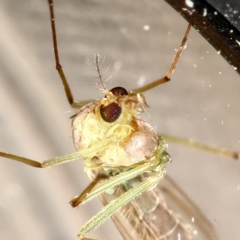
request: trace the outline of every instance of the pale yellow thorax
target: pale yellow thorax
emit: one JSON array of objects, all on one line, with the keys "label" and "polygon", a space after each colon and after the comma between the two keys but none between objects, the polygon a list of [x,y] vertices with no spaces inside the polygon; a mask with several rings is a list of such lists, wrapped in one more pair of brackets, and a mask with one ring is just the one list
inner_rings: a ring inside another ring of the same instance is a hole
[{"label": "pale yellow thorax", "polygon": [[[89,103],[89,104],[82,107],[73,119],[72,125],[73,129],[73,135],[75,147],[79,151],[86,149],[93,148],[92,152],[85,157],[85,168],[94,168],[100,166],[108,168],[123,166],[128,166],[144,160],[152,156],[156,151],[159,144],[158,136],[154,129],[150,125],[140,118],[136,116],[138,113],[145,112],[145,110],[148,106],[143,95],[139,94],[132,94],[120,96],[115,96],[109,91],[102,100]],[[121,113],[118,119],[111,123],[104,121],[101,116],[100,111],[101,106],[107,106],[113,102],[117,103],[121,108]]]}]

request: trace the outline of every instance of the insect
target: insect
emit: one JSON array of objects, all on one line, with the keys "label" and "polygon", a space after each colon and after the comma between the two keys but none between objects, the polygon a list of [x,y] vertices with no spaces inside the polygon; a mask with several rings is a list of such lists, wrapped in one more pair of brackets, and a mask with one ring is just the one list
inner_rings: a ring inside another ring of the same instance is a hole
[{"label": "insect", "polygon": [[[66,200],[68,200],[69,196],[71,196],[71,194],[65,194],[68,195],[68,196],[66,196],[67,197]],[[46,158],[46,157],[39,157],[39,159]],[[70,151],[64,151],[65,154],[66,152],[70,152]],[[160,104],[158,101],[157,106]],[[76,191],[73,191],[75,195]],[[224,145],[225,146],[224,144],[219,144],[219,145]],[[166,99],[169,100],[169,97]],[[157,76],[159,76],[159,72]],[[181,82],[181,86],[182,86],[182,82]],[[65,109],[69,109],[67,107]],[[160,116],[164,118],[164,116]],[[207,161],[209,165],[209,161]],[[174,45],[177,46],[178,44]],[[158,52],[161,53],[161,51]],[[157,118],[160,118],[159,116]],[[78,226],[79,226],[79,223],[78,223]],[[170,61],[172,60],[170,59]],[[174,84],[176,84],[175,82]],[[164,113],[163,115],[165,115]],[[161,119],[160,121],[162,121]],[[220,125],[222,127],[222,125]],[[80,43],[80,40],[79,40]],[[161,130],[161,129],[158,129]],[[79,67],[80,68],[80,66]],[[114,84],[115,85],[115,83]],[[58,27],[59,28],[59,27]],[[180,39],[180,38],[179,39]],[[91,55],[90,55],[91,56]],[[151,63],[152,64],[152,63]],[[65,66],[65,65],[64,65]],[[66,67],[65,67],[66,68]],[[179,67],[180,68],[180,67]],[[161,74],[161,73],[160,73]],[[184,81],[185,81],[185,80]],[[172,84],[173,84],[173,83]],[[123,85],[124,85],[124,84]],[[178,89],[177,90],[178,90]],[[51,95],[52,95],[52,94]],[[152,105],[151,105],[152,106]],[[192,135],[193,136],[193,135]],[[28,150],[29,150],[29,149]],[[17,152],[16,152],[17,153]],[[59,153],[58,153],[59,154]],[[195,161],[194,161],[195,162]],[[60,201],[60,200],[59,200]],[[76,229],[76,228],[75,229]]]}]

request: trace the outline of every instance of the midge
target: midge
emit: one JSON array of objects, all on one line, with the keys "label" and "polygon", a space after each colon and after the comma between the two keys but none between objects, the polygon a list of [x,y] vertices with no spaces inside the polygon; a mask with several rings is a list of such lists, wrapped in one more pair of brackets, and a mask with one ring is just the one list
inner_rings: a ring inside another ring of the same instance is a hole
[{"label": "midge", "polygon": [[[228,156],[232,158],[238,158],[238,153],[214,148],[180,139],[167,136],[161,138],[151,126],[137,115],[146,111],[148,106],[142,93],[170,80],[171,76],[186,42],[190,27],[188,26],[180,47],[166,76],[152,83],[128,92],[123,87],[118,87],[108,90],[105,86],[100,69],[99,56],[95,56],[96,67],[100,80],[100,88],[105,96],[99,101],[75,102],[59,61],[57,45],[52,1],[49,1],[56,67],[63,83],[67,98],[72,108],[80,108],[72,118],[73,138],[77,152],[60,157],[54,158],[41,163],[18,156],[0,152],[1,156],[27,164],[35,167],[44,168],[84,157],[85,170],[92,182],[80,195],[71,201],[71,205],[75,207],[88,201],[99,194],[105,206],[101,211],[82,227],[78,233],[79,239],[87,239],[85,235],[115,213],[116,222],[125,239],[205,239],[209,239],[215,234],[213,228],[201,233],[201,226],[194,228],[180,216],[178,216],[163,203],[157,185],[166,173],[165,164],[171,160],[166,150],[167,145],[164,139],[177,142]],[[200,213],[197,209],[194,216]]]}]

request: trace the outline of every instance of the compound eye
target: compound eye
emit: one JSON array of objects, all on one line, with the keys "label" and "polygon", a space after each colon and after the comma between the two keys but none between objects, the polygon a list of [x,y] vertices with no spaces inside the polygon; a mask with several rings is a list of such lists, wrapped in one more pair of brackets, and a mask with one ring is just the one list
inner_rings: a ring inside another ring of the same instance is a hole
[{"label": "compound eye", "polygon": [[122,111],[121,107],[117,104],[117,103],[114,102],[110,103],[110,104],[106,106],[102,105],[100,107],[100,112],[101,116],[105,122],[111,123],[117,120],[119,117]]},{"label": "compound eye", "polygon": [[111,92],[116,96],[128,95],[128,93],[126,89],[122,87],[116,87],[114,88],[113,88],[109,91]]}]

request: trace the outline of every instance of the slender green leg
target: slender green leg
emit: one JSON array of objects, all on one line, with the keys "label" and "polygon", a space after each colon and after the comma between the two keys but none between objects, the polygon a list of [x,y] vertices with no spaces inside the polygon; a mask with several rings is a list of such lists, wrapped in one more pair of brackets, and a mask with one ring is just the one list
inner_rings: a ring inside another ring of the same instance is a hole
[{"label": "slender green leg", "polygon": [[40,168],[46,168],[55,165],[60,165],[58,164],[69,162],[81,157],[81,154],[78,152],[70,154],[65,155],[60,157],[58,157],[45,161],[42,163],[39,162],[34,160],[11,154],[3,152],[0,152],[0,156],[6,158],[26,164],[33,167]]},{"label": "slender green leg", "polygon": [[[152,171],[150,170],[155,169],[157,164],[159,164],[159,160],[149,160],[147,162],[135,167],[131,170],[125,171],[108,179],[103,182],[99,183],[99,181],[103,179],[102,177],[98,178],[98,177],[82,192],[79,196],[73,199],[70,203],[72,207],[76,207],[77,205],[85,203],[92,199],[94,197],[108,190],[109,189],[114,187],[139,175],[147,171]],[[106,175],[104,178],[106,179]]]},{"label": "slender green leg", "polygon": [[189,147],[194,148],[205,151],[220,155],[236,160],[238,160],[240,157],[240,152],[228,150],[229,149],[220,148],[211,146],[204,144],[191,140],[177,137],[161,134],[162,137],[168,142],[170,142],[182,145]]},{"label": "slender green leg", "polygon": [[115,142],[116,136],[114,136],[104,141],[103,141],[99,143],[94,146],[84,150],[73,153],[58,157],[53,158],[48,160],[41,163],[37,161],[19,156],[3,152],[0,152],[0,156],[26,164],[33,167],[42,168],[46,168],[52,166],[57,165],[71,161],[75,160],[79,158],[87,158],[97,151],[108,147]]},{"label": "slender green leg", "polygon": [[100,225],[101,224],[108,218],[127,203],[131,201],[135,198],[140,195],[144,192],[153,187],[163,178],[166,172],[164,166],[162,165],[156,175],[152,177],[150,177],[146,179],[135,187],[129,190],[118,198],[114,200],[107,205],[96,215],[85,224],[81,229],[78,234],[78,237],[83,240],[87,240],[89,238],[84,238],[85,235],[93,229]]}]

